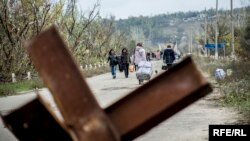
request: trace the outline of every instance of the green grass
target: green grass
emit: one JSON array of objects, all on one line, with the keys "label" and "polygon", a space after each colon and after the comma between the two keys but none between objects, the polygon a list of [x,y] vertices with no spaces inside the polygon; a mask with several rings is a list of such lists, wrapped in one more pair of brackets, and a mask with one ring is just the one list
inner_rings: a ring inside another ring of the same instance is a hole
[{"label": "green grass", "polygon": [[37,88],[41,88],[44,87],[43,82],[40,80],[27,80],[23,81],[14,83],[10,83],[0,84],[0,96],[5,96],[18,94],[16,93],[20,92],[25,91]]},{"label": "green grass", "polygon": [[199,67],[202,71],[206,72],[210,75],[212,79],[216,79],[213,76],[215,69],[219,67],[225,70],[230,69],[232,70],[232,75],[228,76],[226,76],[226,78],[222,80],[217,80],[217,82],[221,91],[222,93],[223,91],[223,97],[219,100],[223,102],[221,104],[238,109],[238,111],[239,111],[245,115],[249,115],[245,117],[247,118],[245,119],[250,119],[250,67],[250,62],[238,61],[227,61],[215,60],[207,58],[201,58],[195,57],[195,62]]},{"label": "green grass", "polygon": [[236,107],[241,111],[245,111],[250,113],[250,93],[242,95],[243,94],[234,94],[233,93],[225,95],[224,100],[225,104],[226,104],[230,106]]},{"label": "green grass", "polygon": [[250,93],[244,94],[245,95],[232,93],[231,94],[227,94],[223,97],[223,101],[222,99],[224,105],[227,106],[235,108],[244,115],[244,119],[243,120],[244,122],[249,124],[250,122]]}]

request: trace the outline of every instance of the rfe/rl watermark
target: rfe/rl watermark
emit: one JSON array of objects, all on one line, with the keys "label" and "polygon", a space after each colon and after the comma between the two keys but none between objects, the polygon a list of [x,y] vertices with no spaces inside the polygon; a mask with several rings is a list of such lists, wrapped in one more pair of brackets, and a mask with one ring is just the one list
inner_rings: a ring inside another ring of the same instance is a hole
[{"label": "rfe/rl watermark", "polygon": [[231,139],[235,140],[244,141],[250,141],[250,125],[209,125],[209,141],[218,141]]},{"label": "rfe/rl watermark", "polygon": [[245,134],[243,129],[213,129],[213,136],[225,136],[223,135],[228,136],[247,136],[247,134]]}]

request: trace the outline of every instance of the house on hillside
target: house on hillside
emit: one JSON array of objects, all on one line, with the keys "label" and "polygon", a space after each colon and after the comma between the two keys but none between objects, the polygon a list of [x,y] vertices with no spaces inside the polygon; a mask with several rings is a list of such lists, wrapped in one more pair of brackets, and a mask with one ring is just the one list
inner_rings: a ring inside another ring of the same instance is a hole
[{"label": "house on hillside", "polygon": [[175,25],[175,21],[174,20],[170,20],[169,25],[171,26]]}]

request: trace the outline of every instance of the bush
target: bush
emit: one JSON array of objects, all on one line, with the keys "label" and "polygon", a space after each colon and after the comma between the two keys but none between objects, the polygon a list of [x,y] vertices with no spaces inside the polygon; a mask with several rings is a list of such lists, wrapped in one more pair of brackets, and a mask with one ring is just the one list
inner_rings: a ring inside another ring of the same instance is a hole
[{"label": "bush", "polygon": [[245,62],[235,63],[235,62],[231,64],[226,67],[232,68],[233,72],[231,76],[229,76],[222,82],[221,87],[222,91],[225,93],[225,97],[224,98],[225,104],[233,106],[238,108],[242,112],[250,114],[250,62]]},{"label": "bush", "polygon": [[6,96],[10,95],[15,94],[15,92],[14,88],[10,85],[0,85],[0,96]]}]

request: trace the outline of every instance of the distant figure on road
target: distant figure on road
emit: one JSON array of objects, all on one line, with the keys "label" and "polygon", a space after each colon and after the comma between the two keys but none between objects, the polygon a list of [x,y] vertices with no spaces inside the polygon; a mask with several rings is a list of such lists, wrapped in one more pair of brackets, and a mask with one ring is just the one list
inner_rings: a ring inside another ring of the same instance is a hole
[{"label": "distant figure on road", "polygon": [[152,58],[156,58],[155,54],[156,53],[152,52],[151,53]]},{"label": "distant figure on road", "polygon": [[161,58],[160,54],[160,50],[156,50],[158,51],[155,53],[157,61],[158,60],[162,59]]},{"label": "distant figure on road", "polygon": [[146,55],[145,50],[142,45],[142,43],[137,43],[137,45],[134,52],[134,57],[133,62],[135,66],[135,70],[139,69],[138,68],[138,64],[142,61],[146,61]]},{"label": "distant figure on road", "polygon": [[152,60],[150,58],[151,55],[149,51],[148,53],[147,51],[146,56],[147,61],[148,61]]},{"label": "distant figure on road", "polygon": [[124,71],[125,77],[128,78],[129,72],[129,63],[131,63],[130,58],[128,54],[128,50],[125,48],[123,48],[121,54],[121,64],[122,68]]},{"label": "distant figure on road", "polygon": [[165,52],[161,50],[160,52],[161,58],[162,60],[163,57],[163,53]]},{"label": "distant figure on road", "polygon": [[113,77],[114,80],[116,77],[116,67],[118,63],[118,60],[114,50],[112,48],[109,52],[108,61],[110,65],[111,69],[111,73]]},{"label": "distant figure on road", "polygon": [[165,50],[164,49],[163,57],[163,61],[166,65],[167,64],[168,67],[171,67],[172,66],[174,61],[175,61],[175,55],[174,51],[169,44]]}]

